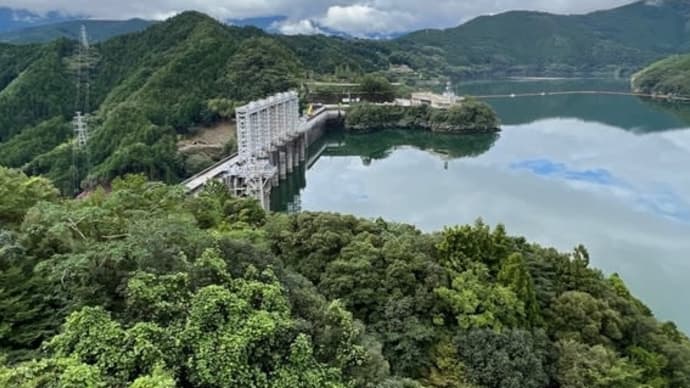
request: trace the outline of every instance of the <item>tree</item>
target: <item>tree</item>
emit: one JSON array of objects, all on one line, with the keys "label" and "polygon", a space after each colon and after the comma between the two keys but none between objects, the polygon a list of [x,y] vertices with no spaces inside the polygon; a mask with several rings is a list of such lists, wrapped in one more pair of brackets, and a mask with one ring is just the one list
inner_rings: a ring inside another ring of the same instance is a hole
[{"label": "tree", "polygon": [[206,117],[204,117],[204,122],[208,123],[212,123],[220,119],[226,120],[234,118],[235,114],[235,108],[240,105],[235,101],[225,98],[214,98],[207,101]]},{"label": "tree", "polygon": [[330,298],[340,298],[349,309],[358,316],[367,316],[375,310],[378,302],[379,278],[374,263],[379,260],[380,252],[367,241],[357,239],[343,249],[338,259],[328,264],[319,284],[325,295]]},{"label": "tree", "polygon": [[225,75],[222,81],[229,88],[229,97],[235,100],[242,100],[246,101],[265,97],[278,92],[282,92],[297,86],[296,81],[299,77],[301,64],[291,51],[280,45],[268,37],[254,37],[244,41],[230,59],[226,67]]},{"label": "tree", "polygon": [[188,275],[184,273],[157,276],[153,274],[142,272],[136,272],[127,282],[127,312],[131,321],[139,321],[143,320],[152,321],[162,325],[170,324],[184,313],[191,295]]},{"label": "tree", "polygon": [[395,90],[388,80],[383,76],[365,75],[359,82],[359,88],[367,100],[374,102],[382,102],[395,100]]},{"label": "tree", "polygon": [[437,288],[435,292],[446,309],[450,314],[451,319],[463,330],[488,328],[496,330],[513,327],[523,320],[525,316],[523,304],[510,289],[500,285],[494,284],[490,281],[487,268],[481,264],[474,264],[470,269],[456,276],[452,280],[450,288],[443,287]]},{"label": "tree", "polygon": [[491,274],[498,273],[500,263],[510,254],[511,243],[505,234],[505,229],[500,225],[492,232],[489,227],[480,219],[472,226],[467,225],[444,229],[436,246],[441,264],[449,270],[456,273],[465,271],[473,263],[481,263],[488,267]]},{"label": "tree", "polygon": [[459,335],[456,342],[462,361],[467,368],[467,375],[472,382],[481,386],[508,388],[538,388],[547,386],[548,377],[544,367],[547,361],[545,345],[549,340],[543,332],[537,332],[533,334],[524,330],[506,330],[500,333],[489,330],[473,330]]},{"label": "tree", "polygon": [[100,370],[96,367],[84,364],[72,358],[49,358],[23,363],[16,367],[4,367],[0,366],[0,386],[7,387],[48,387],[67,388],[74,387],[97,388],[105,388],[109,386],[102,376]]},{"label": "tree", "polygon": [[512,290],[520,301],[524,304],[527,323],[530,325],[538,325],[542,323],[542,320],[538,303],[536,299],[536,294],[531,276],[524,262],[522,255],[518,253],[513,253],[503,263],[497,277],[498,282]]},{"label": "tree", "polygon": [[561,340],[557,344],[559,354],[557,380],[564,388],[619,388],[638,386],[640,371],[630,364],[626,359],[618,357],[615,352],[601,345],[590,346],[571,340]]},{"label": "tree", "polygon": [[35,358],[37,354],[36,350],[43,341],[51,337],[59,326],[63,315],[58,298],[46,292],[47,286],[45,278],[31,273],[35,260],[27,258],[25,249],[16,239],[16,235],[10,232],[0,230],[0,359],[3,353],[13,362]]},{"label": "tree", "polygon": [[147,374],[152,371],[157,361],[165,358],[160,348],[145,337],[132,336],[137,331],[136,327],[129,330],[123,329],[121,325],[111,319],[110,315],[101,308],[91,308],[87,307],[70,315],[65,324],[62,333],[55,337],[48,343],[48,347],[57,358],[73,358],[84,364],[91,365],[98,369],[102,377],[108,379],[115,385],[121,385],[137,378],[139,374]]},{"label": "tree", "polygon": [[12,227],[16,227],[21,223],[26,212],[37,203],[43,201],[55,201],[59,193],[52,184],[47,179],[40,177],[29,177],[18,170],[10,169],[0,166],[0,199],[0,223]]},{"label": "tree", "polygon": [[175,388],[176,384],[174,378],[167,372],[160,367],[156,367],[151,375],[143,376],[136,379],[130,386],[130,388]]},{"label": "tree", "polygon": [[576,291],[571,291],[563,294],[556,299],[550,308],[550,330],[557,339],[568,339],[592,345],[600,344],[607,345],[621,339],[621,318],[618,312],[610,308],[606,302],[593,297],[588,293]]}]

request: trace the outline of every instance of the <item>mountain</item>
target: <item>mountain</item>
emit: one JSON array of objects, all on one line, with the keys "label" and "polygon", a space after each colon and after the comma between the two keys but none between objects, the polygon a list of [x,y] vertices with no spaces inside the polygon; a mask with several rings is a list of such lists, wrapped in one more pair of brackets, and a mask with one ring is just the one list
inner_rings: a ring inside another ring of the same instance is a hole
[{"label": "mountain", "polygon": [[673,56],[654,63],[634,75],[631,82],[633,88],[637,91],[646,93],[669,94],[673,94],[687,97],[690,96],[690,54]]},{"label": "mountain", "polygon": [[[388,70],[392,64],[406,64],[422,75],[461,78],[513,75],[624,75],[672,52],[684,50],[688,43],[683,25],[690,14],[689,1],[668,0],[664,2],[641,2],[607,11],[570,16],[533,12],[516,12],[480,17],[453,29],[419,31],[391,41],[384,41],[326,36],[289,36],[270,34],[256,27],[228,26],[198,12],[186,12],[136,33],[121,35],[93,45],[95,65],[91,73],[90,106],[85,109],[76,103],[74,64],[75,42],[64,38],[40,45],[0,45],[0,164],[50,177],[65,194],[77,190],[76,181],[91,183],[109,180],[124,173],[143,172],[152,178],[175,182],[189,174],[185,161],[176,151],[176,139],[192,127],[217,121],[223,113],[219,106],[229,106],[297,86],[310,75],[359,74]],[[91,141],[87,150],[74,153],[71,144],[70,120],[77,108],[91,113]],[[143,21],[125,22],[93,22],[111,26],[110,33],[130,24],[140,26]]]},{"label": "mountain", "polygon": [[[228,103],[246,101],[297,86],[307,73],[333,73],[336,67],[344,65],[363,73],[387,67],[386,51],[368,42],[322,37],[291,37],[270,35],[257,28],[228,26],[198,12],[185,12],[164,22],[158,23],[139,33],[124,35],[93,45],[94,55],[97,61],[91,73],[90,106],[84,109],[81,100],[78,105],[74,71],[69,70],[75,62],[75,42],[63,38],[43,45],[0,45],[0,164],[13,167],[22,167],[26,172],[49,176],[64,193],[76,191],[75,180],[106,181],[128,172],[142,172],[153,178],[174,182],[187,175],[184,162],[177,153],[175,144],[178,135],[186,133],[191,126],[217,121],[218,115],[209,102],[224,101]],[[92,113],[89,148],[75,156],[71,143],[70,122],[76,108]],[[71,167],[76,163],[78,172]]]},{"label": "mountain", "polygon": [[610,10],[600,11],[577,17],[580,22],[602,37],[642,51],[662,54],[674,52],[684,52],[690,50],[690,30],[687,25],[690,20],[690,0],[647,0],[634,3]]},{"label": "mountain", "polygon": [[445,62],[449,73],[461,76],[494,75],[557,75],[602,74],[611,75],[628,73],[664,56],[685,51],[690,47],[690,30],[686,27],[690,21],[690,0],[661,0],[657,1],[642,1],[614,9],[582,15],[555,15],[546,13],[519,11],[490,16],[483,16],[457,27],[443,30],[422,30],[407,35],[397,40],[406,51],[422,51]]},{"label": "mountain", "polygon": [[59,38],[66,38],[74,40],[79,39],[80,28],[83,25],[87,28],[89,39],[94,42],[103,41],[119,35],[142,31],[155,22],[139,19],[131,19],[122,21],[116,20],[75,20],[30,27],[14,31],[0,33],[0,42],[18,44],[47,42]]},{"label": "mountain", "polygon": [[15,9],[7,7],[0,7],[0,33],[4,32],[13,31],[29,27],[60,22],[74,19],[78,17],[76,16],[65,15],[55,11],[47,13],[43,15],[39,14],[23,9]]}]

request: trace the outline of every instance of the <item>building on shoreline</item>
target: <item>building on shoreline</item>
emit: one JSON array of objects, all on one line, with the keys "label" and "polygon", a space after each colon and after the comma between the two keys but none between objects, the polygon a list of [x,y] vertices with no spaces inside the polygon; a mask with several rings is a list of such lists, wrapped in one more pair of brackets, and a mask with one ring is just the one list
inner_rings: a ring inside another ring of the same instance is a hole
[{"label": "building on shoreline", "polygon": [[450,108],[452,105],[459,104],[464,98],[456,96],[452,89],[452,85],[449,81],[443,94],[439,94],[428,92],[420,92],[412,93],[410,101],[410,105],[413,106],[427,105],[434,108],[445,109]]}]

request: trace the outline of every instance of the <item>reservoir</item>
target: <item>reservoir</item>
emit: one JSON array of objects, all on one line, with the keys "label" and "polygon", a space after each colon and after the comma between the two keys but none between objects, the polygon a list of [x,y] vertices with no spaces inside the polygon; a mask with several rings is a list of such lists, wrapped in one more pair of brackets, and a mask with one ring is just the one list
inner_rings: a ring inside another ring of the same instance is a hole
[{"label": "reservoir", "polygon": [[590,251],[591,264],[607,273],[620,273],[634,294],[651,307],[658,319],[675,321],[686,333],[690,332],[690,149],[690,105],[676,105],[617,95],[547,95],[552,91],[589,90],[626,91],[628,81],[570,80],[482,82],[458,85],[458,94],[487,95],[496,94],[545,93],[535,97],[488,99],[502,120],[502,133],[495,135],[443,135],[419,131],[389,130],[363,135],[353,135],[332,131],[310,148],[311,165],[294,174],[272,194],[272,208],[281,211],[332,211],[413,224],[430,233],[447,225],[466,224],[481,218],[490,225],[504,224],[509,234],[523,236],[531,241],[567,252],[580,243]]}]

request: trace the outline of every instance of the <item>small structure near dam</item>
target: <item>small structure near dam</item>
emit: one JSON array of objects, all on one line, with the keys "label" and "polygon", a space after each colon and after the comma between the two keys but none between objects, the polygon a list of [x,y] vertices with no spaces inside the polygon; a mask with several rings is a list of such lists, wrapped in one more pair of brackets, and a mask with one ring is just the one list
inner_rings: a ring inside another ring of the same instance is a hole
[{"label": "small structure near dam", "polygon": [[183,182],[188,192],[193,194],[199,192],[208,181],[215,180],[223,182],[234,195],[256,198],[265,210],[269,208],[271,188],[276,186],[305,161],[306,148],[321,136],[328,120],[336,118],[343,113],[338,107],[322,107],[307,118],[299,117],[299,98],[297,92],[291,91],[277,94],[264,99],[252,102],[236,109],[238,152],[224,159]]}]

